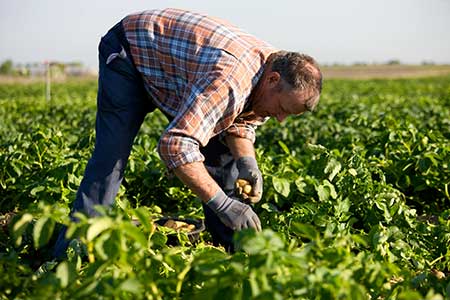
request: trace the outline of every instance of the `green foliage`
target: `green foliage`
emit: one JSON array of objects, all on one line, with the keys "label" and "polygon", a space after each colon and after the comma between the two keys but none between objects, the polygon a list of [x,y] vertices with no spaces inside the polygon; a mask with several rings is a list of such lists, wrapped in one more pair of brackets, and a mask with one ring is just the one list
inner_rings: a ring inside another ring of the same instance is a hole
[{"label": "green foliage", "polygon": [[4,60],[0,65],[0,74],[5,74],[7,75],[12,74],[13,70],[13,61],[11,60]]},{"label": "green foliage", "polygon": [[[69,219],[68,212],[94,144],[95,102],[96,83],[92,82],[55,84],[51,102],[45,101],[44,87],[40,85],[0,85],[0,212],[0,299],[442,299],[450,297],[450,169],[450,77],[413,80],[327,81],[316,113],[288,119],[282,126],[271,120],[258,130],[257,155],[264,178],[264,198],[255,208],[265,228],[262,232],[244,231],[236,234],[237,253],[231,254],[211,245],[209,234],[203,232],[198,243],[192,245],[185,234],[155,227],[154,221],[164,215],[202,217],[200,204],[194,195],[176,179],[169,179],[156,151],[157,141],[168,121],[158,111],[147,117],[134,145],[115,207],[111,209],[98,208],[99,216],[91,219],[79,214],[76,224]],[[68,225],[67,236],[72,240],[65,260],[52,261],[49,253],[62,224]],[[175,247],[168,241],[172,234],[179,243]]]}]

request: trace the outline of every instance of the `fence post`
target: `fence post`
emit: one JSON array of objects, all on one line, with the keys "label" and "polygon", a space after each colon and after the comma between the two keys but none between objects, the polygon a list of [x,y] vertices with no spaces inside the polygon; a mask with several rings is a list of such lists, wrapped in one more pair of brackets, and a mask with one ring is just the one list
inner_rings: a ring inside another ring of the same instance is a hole
[{"label": "fence post", "polygon": [[46,100],[49,101],[51,100],[51,81],[50,66],[50,62],[48,61],[45,62],[46,66]]}]

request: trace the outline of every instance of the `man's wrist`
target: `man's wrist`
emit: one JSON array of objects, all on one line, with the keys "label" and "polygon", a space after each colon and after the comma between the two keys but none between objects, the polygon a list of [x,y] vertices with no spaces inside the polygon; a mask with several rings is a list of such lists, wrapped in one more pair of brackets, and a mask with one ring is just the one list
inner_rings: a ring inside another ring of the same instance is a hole
[{"label": "man's wrist", "polygon": [[222,189],[219,189],[215,195],[209,199],[206,203],[212,210],[216,212],[219,211],[228,197],[227,196]]},{"label": "man's wrist", "polygon": [[234,158],[237,159],[241,157],[252,156],[254,156],[255,151],[254,148],[253,142],[245,138],[235,136],[231,135],[227,135],[225,141],[226,139],[226,143],[230,150]]}]

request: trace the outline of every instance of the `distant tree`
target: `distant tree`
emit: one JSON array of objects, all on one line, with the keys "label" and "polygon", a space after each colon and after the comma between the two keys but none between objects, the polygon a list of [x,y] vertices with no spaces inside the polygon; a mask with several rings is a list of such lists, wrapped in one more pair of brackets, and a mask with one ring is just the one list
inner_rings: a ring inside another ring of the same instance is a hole
[{"label": "distant tree", "polygon": [[423,60],[421,64],[425,66],[433,65],[437,64],[436,63],[430,60]]},{"label": "distant tree", "polygon": [[388,65],[399,65],[401,64],[400,60],[396,59],[394,59],[387,61],[386,65],[387,64]]},{"label": "distant tree", "polygon": [[0,74],[12,74],[13,72],[13,61],[11,60],[5,60],[0,66]]}]

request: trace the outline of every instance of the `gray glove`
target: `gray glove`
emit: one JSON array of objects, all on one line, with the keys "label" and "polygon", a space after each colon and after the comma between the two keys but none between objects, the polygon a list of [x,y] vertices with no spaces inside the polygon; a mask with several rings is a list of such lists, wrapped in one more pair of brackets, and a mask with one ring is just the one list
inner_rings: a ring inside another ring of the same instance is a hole
[{"label": "gray glove", "polygon": [[236,163],[237,168],[239,172],[238,179],[244,179],[248,181],[252,187],[251,193],[247,199],[244,198],[244,200],[248,200],[252,203],[256,203],[260,201],[262,196],[263,190],[263,181],[262,174],[259,169],[255,157],[246,156],[238,159]]},{"label": "gray glove", "polygon": [[206,203],[226,226],[234,230],[240,230],[248,228],[253,228],[257,230],[257,231],[261,231],[261,224],[259,219],[255,212],[251,208],[250,206],[239,201],[233,199],[229,197],[221,190],[219,190],[214,197],[213,197]]}]

